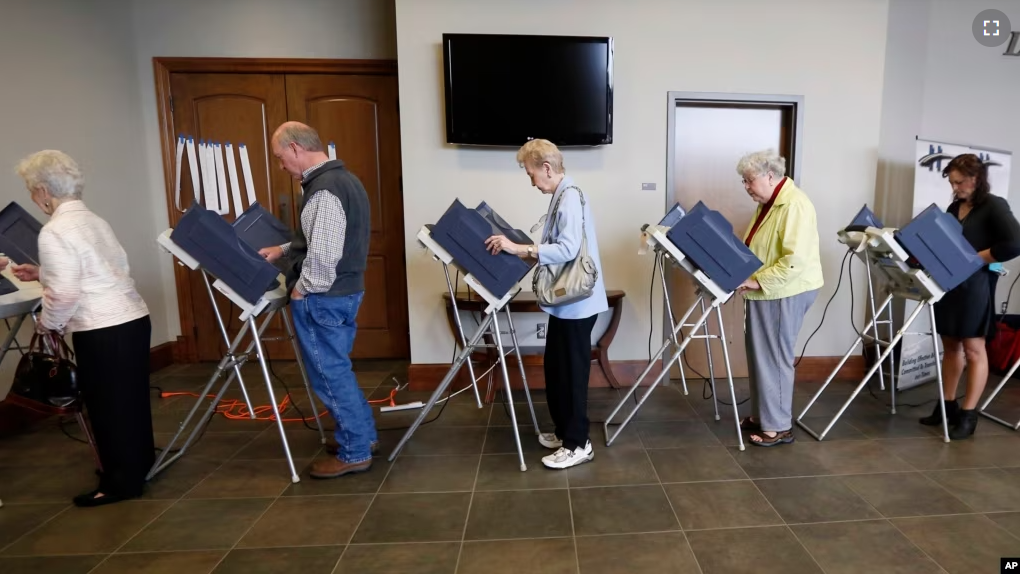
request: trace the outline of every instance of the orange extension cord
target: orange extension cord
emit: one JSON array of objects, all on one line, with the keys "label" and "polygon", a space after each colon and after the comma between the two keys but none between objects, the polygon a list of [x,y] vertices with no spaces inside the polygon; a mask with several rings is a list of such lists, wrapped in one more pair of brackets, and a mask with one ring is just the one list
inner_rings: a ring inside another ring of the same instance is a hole
[{"label": "orange extension cord", "polygon": [[[216,409],[216,412],[231,420],[252,420],[251,413],[242,399],[222,399]],[[253,407],[255,416],[253,420],[276,421],[276,417],[273,413],[272,404]],[[388,403],[391,407],[396,405],[395,398],[398,388],[394,387],[386,399],[369,400],[369,404]],[[185,392],[160,392],[160,398],[168,398],[178,396],[200,397],[197,393]],[[291,397],[289,391],[278,406],[278,412],[283,413],[291,404]],[[306,417],[302,418],[283,418],[281,422],[304,422],[315,421],[314,417]],[[318,415],[323,418],[329,411],[324,411]],[[216,395],[209,394],[207,398],[215,399]]]}]

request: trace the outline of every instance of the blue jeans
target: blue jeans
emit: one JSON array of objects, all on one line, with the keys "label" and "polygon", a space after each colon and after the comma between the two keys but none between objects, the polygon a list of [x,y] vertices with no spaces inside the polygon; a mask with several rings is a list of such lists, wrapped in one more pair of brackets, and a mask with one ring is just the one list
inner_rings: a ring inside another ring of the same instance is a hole
[{"label": "blue jeans", "polygon": [[357,329],[356,318],[364,292],[344,296],[308,295],[300,300],[292,300],[291,305],[296,333],[311,385],[336,422],[335,437],[339,446],[338,459],[346,463],[360,463],[371,459],[371,444],[378,440],[372,409],[358,385],[349,355],[352,349]]}]

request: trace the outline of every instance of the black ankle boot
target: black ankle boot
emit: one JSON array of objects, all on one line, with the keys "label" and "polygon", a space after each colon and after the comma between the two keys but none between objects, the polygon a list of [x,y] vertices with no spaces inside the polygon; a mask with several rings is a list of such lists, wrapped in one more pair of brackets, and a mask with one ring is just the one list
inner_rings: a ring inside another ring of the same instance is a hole
[{"label": "black ankle boot", "polygon": [[959,421],[950,429],[949,434],[950,439],[957,440],[965,439],[969,437],[974,433],[978,419],[978,414],[976,409],[966,410],[959,410]]},{"label": "black ankle boot", "polygon": [[[948,424],[952,426],[958,424],[960,411],[958,401],[954,400],[945,402],[945,408]],[[933,412],[930,416],[924,417],[919,420],[921,424],[929,426],[941,426],[942,422],[942,415],[940,405],[936,403]]]}]

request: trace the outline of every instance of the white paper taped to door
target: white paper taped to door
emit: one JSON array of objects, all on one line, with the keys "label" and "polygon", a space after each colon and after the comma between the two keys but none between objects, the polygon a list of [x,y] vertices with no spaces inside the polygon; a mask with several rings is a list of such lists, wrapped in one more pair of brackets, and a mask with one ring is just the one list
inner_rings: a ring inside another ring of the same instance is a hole
[{"label": "white paper taped to door", "polygon": [[330,160],[336,160],[336,148],[335,143],[331,141],[328,145],[328,156]]},{"label": "white paper taped to door", "polygon": [[213,144],[214,164],[216,171],[216,177],[220,200],[220,215],[226,215],[230,213],[230,207],[229,190],[227,189],[226,174],[223,161],[222,146],[218,141]]},{"label": "white paper taped to door", "polygon": [[226,156],[226,162],[231,190],[231,196],[234,203],[234,207],[235,217],[240,217],[244,209],[241,199],[241,192],[237,175],[237,170],[234,155],[233,147],[230,142],[226,142],[224,149]]},{"label": "white paper taped to door", "polygon": [[194,198],[195,203],[200,202],[201,186],[199,175],[199,164],[196,158],[195,145],[193,137],[188,136],[187,141],[187,152],[189,164],[189,169],[191,174]]},{"label": "white paper taped to door", "polygon": [[215,181],[215,175],[210,179],[210,172],[215,170],[212,165],[211,144],[207,144],[204,140],[200,140],[199,145],[198,154],[200,158],[202,178],[203,190],[207,209],[214,212],[219,213],[219,196]]},{"label": "white paper taped to door", "polygon": [[242,173],[244,179],[249,205],[250,205],[256,202],[256,196],[252,176],[251,167],[246,146],[245,144],[240,143],[238,147],[241,161]]},{"label": "white paper taped to door", "polygon": [[175,191],[175,206],[178,211],[183,211],[181,208],[180,194],[181,188],[181,174],[182,166],[181,166],[185,144],[185,139],[183,135],[179,135],[177,139],[175,158],[175,179],[174,183]]}]

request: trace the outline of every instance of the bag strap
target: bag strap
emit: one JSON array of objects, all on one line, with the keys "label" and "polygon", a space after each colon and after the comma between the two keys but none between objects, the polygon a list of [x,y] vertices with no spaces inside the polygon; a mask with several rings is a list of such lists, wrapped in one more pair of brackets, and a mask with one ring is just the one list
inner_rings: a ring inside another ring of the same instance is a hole
[{"label": "bag strap", "polygon": [[565,193],[570,189],[574,189],[579,192],[580,200],[582,207],[582,243],[586,245],[586,230],[585,207],[586,203],[584,198],[583,191],[578,187],[574,185],[567,186],[557,199],[557,201],[553,211],[553,221],[554,221]]},{"label": "bag strap", "polygon": [[74,352],[72,351],[64,338],[55,332],[51,332],[50,335],[53,347],[56,351],[57,356],[69,360],[73,360],[74,356]]}]

